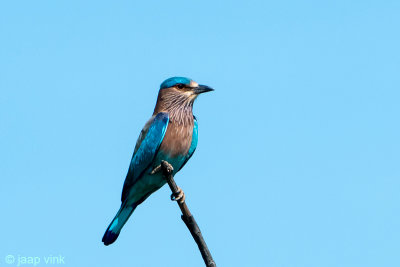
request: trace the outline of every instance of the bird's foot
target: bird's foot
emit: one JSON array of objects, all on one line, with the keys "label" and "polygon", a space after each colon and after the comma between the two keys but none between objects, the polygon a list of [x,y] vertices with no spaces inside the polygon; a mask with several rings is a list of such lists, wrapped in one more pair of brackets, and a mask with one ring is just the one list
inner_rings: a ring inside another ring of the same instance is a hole
[{"label": "bird's foot", "polygon": [[157,166],[149,173],[152,175],[156,174],[156,173],[160,172],[161,168],[161,164]]},{"label": "bird's foot", "polygon": [[162,160],[160,165],[156,166],[150,173],[152,175],[153,175],[159,172],[163,169],[167,174],[171,174],[173,172],[173,168],[171,164],[169,162]]},{"label": "bird's foot", "polygon": [[183,191],[179,186],[178,188],[178,192],[176,193],[171,194],[171,200],[174,201],[178,201],[181,205],[185,200],[185,195]]}]

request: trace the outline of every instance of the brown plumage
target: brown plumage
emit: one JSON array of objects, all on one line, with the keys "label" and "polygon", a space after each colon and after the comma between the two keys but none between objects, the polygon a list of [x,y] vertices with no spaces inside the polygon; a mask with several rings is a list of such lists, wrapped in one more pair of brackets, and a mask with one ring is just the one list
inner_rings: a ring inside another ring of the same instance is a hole
[{"label": "brown plumage", "polygon": [[165,112],[169,114],[170,119],[166,133],[160,147],[161,151],[169,151],[171,157],[187,154],[192,141],[192,137],[194,121],[192,110],[194,99],[197,98],[189,93],[191,91],[183,92],[173,87],[161,90],[159,92],[156,106],[153,115],[155,115],[161,112]]}]

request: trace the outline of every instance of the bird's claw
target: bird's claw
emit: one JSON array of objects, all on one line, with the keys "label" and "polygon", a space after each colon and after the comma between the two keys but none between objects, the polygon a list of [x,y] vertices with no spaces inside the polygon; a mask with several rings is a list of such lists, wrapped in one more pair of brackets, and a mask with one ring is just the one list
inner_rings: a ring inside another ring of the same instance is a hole
[{"label": "bird's claw", "polygon": [[161,163],[161,167],[165,169],[164,170],[169,174],[173,174],[172,173],[174,169],[172,165],[168,162],[164,160],[162,160]]},{"label": "bird's claw", "polygon": [[153,175],[159,172],[163,169],[169,174],[171,174],[173,172],[173,168],[171,164],[169,162],[162,160],[160,165],[156,166],[150,173],[152,175]]},{"label": "bird's claw", "polygon": [[149,173],[152,175],[156,174],[157,173],[161,170],[161,164],[157,166]]},{"label": "bird's claw", "polygon": [[[169,162],[162,160],[160,165],[156,166],[150,173],[152,175],[153,175],[161,171],[163,171],[164,175],[167,176],[171,176],[171,175],[173,171],[173,167]],[[185,200],[185,195],[182,189],[178,187],[178,189],[177,193],[172,193],[171,196],[171,200],[174,201],[178,201],[181,205]]]},{"label": "bird's claw", "polygon": [[185,200],[185,195],[183,191],[179,186],[178,188],[178,192],[176,193],[171,194],[171,200],[174,201],[178,201],[181,205]]}]

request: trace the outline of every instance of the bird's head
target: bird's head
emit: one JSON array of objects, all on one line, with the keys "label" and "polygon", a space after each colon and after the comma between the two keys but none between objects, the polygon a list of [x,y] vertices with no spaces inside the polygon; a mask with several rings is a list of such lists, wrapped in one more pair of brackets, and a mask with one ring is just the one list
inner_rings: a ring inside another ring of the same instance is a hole
[{"label": "bird's head", "polygon": [[212,91],[215,90],[205,85],[200,85],[194,81],[190,79],[183,77],[173,77],[166,80],[162,83],[160,87],[160,91],[163,90],[175,93],[177,95],[182,95],[189,99],[194,100],[199,94]]},{"label": "bird's head", "polygon": [[200,85],[192,80],[184,77],[173,77],[165,80],[160,86],[157,104],[156,106],[155,113],[158,112],[165,111],[174,114],[191,112],[194,101],[198,95],[215,90],[205,85]]}]

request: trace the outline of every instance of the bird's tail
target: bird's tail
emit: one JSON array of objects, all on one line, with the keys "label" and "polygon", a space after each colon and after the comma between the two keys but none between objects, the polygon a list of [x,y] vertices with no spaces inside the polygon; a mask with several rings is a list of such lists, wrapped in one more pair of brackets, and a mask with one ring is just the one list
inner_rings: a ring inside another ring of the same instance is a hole
[{"label": "bird's tail", "polygon": [[117,239],[122,228],[131,215],[135,209],[137,205],[132,205],[134,206],[127,205],[125,201],[121,206],[119,210],[113,220],[108,227],[102,239],[102,242],[107,246],[111,244]]}]

